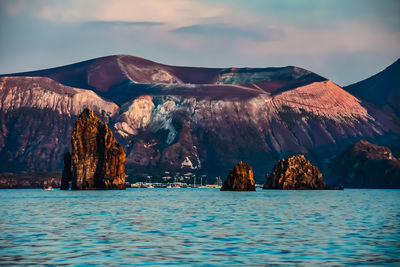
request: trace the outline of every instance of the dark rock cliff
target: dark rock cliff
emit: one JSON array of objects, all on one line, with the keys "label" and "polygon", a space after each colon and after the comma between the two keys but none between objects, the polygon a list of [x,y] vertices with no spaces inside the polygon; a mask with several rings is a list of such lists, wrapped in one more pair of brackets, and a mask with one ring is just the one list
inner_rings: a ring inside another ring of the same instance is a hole
[{"label": "dark rock cliff", "polygon": [[69,183],[72,182],[72,177],[71,158],[71,154],[68,152],[64,154],[64,168],[62,174],[61,185],[60,189],[63,190],[68,190],[69,188]]},{"label": "dark rock cliff", "polygon": [[[72,181],[72,190],[79,190],[104,189],[125,189],[125,175],[124,170],[125,154],[121,145],[117,142],[110,129],[89,109],[84,109],[77,121],[72,136],[72,150],[70,162],[68,152],[64,158],[65,166],[62,179],[63,190],[68,181]],[[71,171],[68,170],[69,166]]]},{"label": "dark rock cliff", "polygon": [[317,166],[313,166],[303,155],[296,155],[286,159],[280,160],[274,167],[272,173],[267,176],[266,182],[263,187],[263,189],[283,189],[296,190],[319,189],[327,189],[326,185],[322,179],[322,175]]},{"label": "dark rock cliff", "polygon": [[340,155],[336,159],[332,164],[327,174],[329,183],[334,186],[341,185],[345,187],[362,188],[400,188],[400,160],[394,157],[388,147],[376,145],[364,140],[362,140],[349,147]]},{"label": "dark rock cliff", "polygon": [[230,172],[221,189],[221,191],[255,191],[255,183],[253,177],[253,172],[250,166],[247,164],[243,162],[239,162]]}]

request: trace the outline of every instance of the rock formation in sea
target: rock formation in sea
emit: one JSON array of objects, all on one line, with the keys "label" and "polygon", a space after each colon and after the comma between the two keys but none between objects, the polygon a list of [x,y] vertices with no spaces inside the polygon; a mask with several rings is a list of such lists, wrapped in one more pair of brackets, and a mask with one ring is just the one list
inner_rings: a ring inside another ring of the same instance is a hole
[{"label": "rock formation in sea", "polygon": [[[68,160],[68,154],[64,156],[65,166],[63,173],[62,182],[63,185],[67,184],[69,180],[72,181],[72,190],[79,190],[106,189],[125,189],[125,174],[124,170],[125,154],[122,146],[116,140],[111,131],[95,114],[92,110],[84,109],[76,122],[71,141],[72,147],[70,166]],[[70,167],[70,172],[67,168]]]},{"label": "rock formation in sea", "polygon": [[253,177],[253,172],[250,166],[247,164],[243,162],[239,162],[230,172],[221,189],[219,190],[224,191],[255,191],[255,183]]},{"label": "rock formation in sea", "polygon": [[326,185],[322,178],[322,175],[318,168],[319,167],[314,166],[306,159],[304,155],[300,154],[279,161],[274,167],[272,173],[267,176],[263,189],[280,189],[297,190],[320,189],[327,189]]},{"label": "rock formation in sea", "polygon": [[341,185],[347,188],[400,188],[400,160],[394,156],[388,147],[375,145],[365,140],[361,140],[355,144],[350,146],[341,154],[333,162],[327,173],[327,181],[329,185],[336,186]]}]

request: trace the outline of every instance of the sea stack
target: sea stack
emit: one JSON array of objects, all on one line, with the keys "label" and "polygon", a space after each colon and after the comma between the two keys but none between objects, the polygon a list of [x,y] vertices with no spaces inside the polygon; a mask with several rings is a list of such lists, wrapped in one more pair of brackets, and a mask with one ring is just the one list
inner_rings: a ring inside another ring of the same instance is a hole
[{"label": "sea stack", "polygon": [[72,183],[72,190],[120,189],[125,189],[125,175],[124,170],[125,154],[123,148],[116,140],[108,126],[103,123],[94,113],[92,110],[84,109],[76,122],[71,141],[72,145],[72,154],[66,153],[64,157],[64,169],[62,179],[62,189],[69,189],[66,186],[70,180]]},{"label": "sea stack", "polygon": [[247,164],[243,162],[239,162],[230,172],[225,181],[224,184],[220,190],[223,191],[255,191],[255,183],[253,177],[253,172],[250,166]]},{"label": "sea stack", "polygon": [[305,157],[306,156],[300,154],[279,161],[274,167],[272,173],[267,176],[263,189],[276,189],[299,190],[322,189],[327,189],[325,182],[322,179],[322,175],[318,168],[318,167],[312,165]]}]

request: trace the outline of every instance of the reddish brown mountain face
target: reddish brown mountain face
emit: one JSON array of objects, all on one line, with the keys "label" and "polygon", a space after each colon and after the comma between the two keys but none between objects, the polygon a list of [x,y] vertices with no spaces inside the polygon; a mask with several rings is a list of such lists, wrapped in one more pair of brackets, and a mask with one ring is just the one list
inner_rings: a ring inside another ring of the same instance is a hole
[{"label": "reddish brown mountain face", "polygon": [[[270,93],[326,79],[308,71],[297,67],[271,68],[204,68],[168,66],[133,56],[121,55],[100,58],[53,69],[13,74],[8,76],[29,77],[47,77],[62,84],[79,88],[92,89],[98,93],[104,95],[113,100],[120,90],[136,91],[129,93],[136,95],[140,94],[175,95],[228,98],[229,97],[249,97],[265,92]],[[137,84],[150,86],[138,87]],[[154,86],[160,84],[164,86]],[[175,85],[166,87],[165,85]]]},{"label": "reddish brown mountain face", "polygon": [[130,56],[110,56],[53,69],[0,77],[0,172],[11,171],[39,172],[62,169],[64,152],[70,151],[70,137],[77,117],[84,108],[90,108],[110,127],[118,141],[123,145],[126,155],[126,172],[130,175],[158,175],[164,171],[185,171],[225,176],[233,165],[242,160],[253,166],[255,178],[261,183],[277,160],[296,153],[302,153],[319,166],[342,151],[348,145],[362,139],[379,140],[399,134],[400,129],[390,116],[356,98],[332,82],[312,72],[296,67],[270,68],[198,68],[169,66]]}]

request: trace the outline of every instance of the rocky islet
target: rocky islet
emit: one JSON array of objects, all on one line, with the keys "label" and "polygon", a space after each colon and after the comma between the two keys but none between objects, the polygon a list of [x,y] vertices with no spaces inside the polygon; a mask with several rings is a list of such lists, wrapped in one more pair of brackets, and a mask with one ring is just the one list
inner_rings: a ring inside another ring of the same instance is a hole
[{"label": "rocky islet", "polygon": [[68,183],[71,182],[71,190],[78,190],[115,189],[125,189],[125,174],[124,170],[125,154],[122,146],[116,140],[111,131],[95,114],[92,110],[84,109],[77,121],[71,138],[72,150],[71,154],[66,153],[64,157],[64,169],[62,177],[62,189],[68,189]]},{"label": "rocky islet", "polygon": [[306,156],[300,154],[284,159],[280,160],[274,167],[272,173],[267,176],[263,189],[273,189],[296,190],[323,189],[327,189],[326,185],[322,178],[322,174],[317,167],[312,165],[305,157]]},{"label": "rocky islet", "polygon": [[254,191],[256,190],[253,176],[253,172],[251,168],[248,164],[243,162],[239,162],[230,172],[221,189],[219,190],[224,191]]}]

